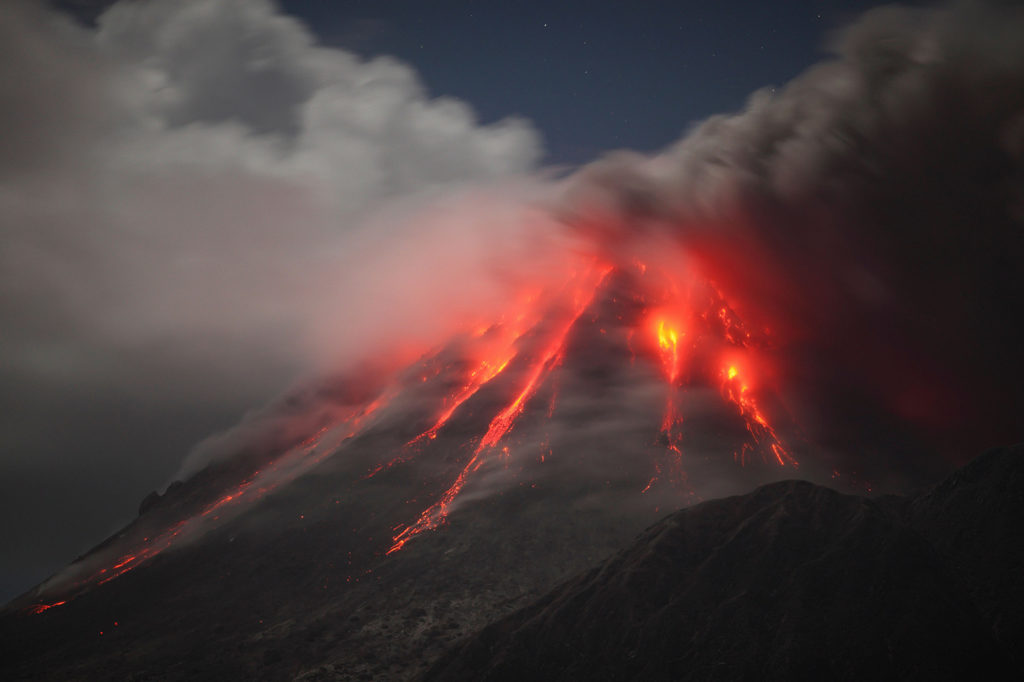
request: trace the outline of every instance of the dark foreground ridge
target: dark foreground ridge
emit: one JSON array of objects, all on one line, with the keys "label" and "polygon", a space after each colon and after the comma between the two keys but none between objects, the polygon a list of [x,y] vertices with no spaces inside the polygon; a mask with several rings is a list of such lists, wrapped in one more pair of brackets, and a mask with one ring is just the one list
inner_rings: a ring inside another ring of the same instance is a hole
[{"label": "dark foreground ridge", "polygon": [[745,495],[712,501],[676,513],[650,527],[628,548],[593,569],[561,585],[535,603],[490,625],[444,656],[424,677],[428,680],[533,680],[960,679],[1021,679],[1024,669],[1018,644],[1024,634],[1024,545],[1020,530],[1024,515],[1024,446],[989,451],[919,498],[859,498],[800,481],[769,484]]},{"label": "dark foreground ridge", "polygon": [[[802,481],[775,482],[743,495],[708,501],[668,516],[625,504],[632,496],[613,487],[597,498],[590,481],[525,474],[523,484],[456,511],[441,531],[425,534],[400,552],[386,555],[394,525],[405,516],[409,494],[426,495],[399,467],[360,484],[352,472],[365,470],[364,454],[379,451],[390,428],[350,446],[347,459],[269,496],[248,512],[198,539],[36,615],[13,601],[0,616],[0,680],[304,680],[483,680],[1020,679],[1024,664],[1016,645],[1024,635],[1024,540],[1024,446],[987,452],[922,496],[862,498]],[[184,503],[203,480],[195,479],[162,500],[152,500],[139,525]]]}]

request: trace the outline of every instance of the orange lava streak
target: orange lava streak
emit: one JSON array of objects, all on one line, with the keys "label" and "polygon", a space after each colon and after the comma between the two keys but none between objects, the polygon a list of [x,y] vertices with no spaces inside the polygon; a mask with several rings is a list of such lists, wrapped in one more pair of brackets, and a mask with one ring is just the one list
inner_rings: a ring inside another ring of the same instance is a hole
[{"label": "orange lava streak", "polygon": [[670,394],[666,402],[666,407],[661,426],[661,430],[665,435],[668,440],[668,449],[678,454],[681,454],[680,444],[681,438],[675,427],[683,421],[682,415],[677,412],[673,396]]},{"label": "orange lava streak", "polygon": [[606,268],[591,289],[588,296],[583,300],[578,296],[574,313],[554,337],[539,360],[533,365],[526,384],[513,401],[492,420],[487,431],[476,449],[476,454],[497,444],[511,428],[529,400],[554,366],[560,362],[568,333],[589,305],[601,283],[610,272],[612,268]]},{"label": "orange lava streak", "polygon": [[435,529],[445,521],[456,498],[464,487],[470,474],[478,470],[485,462],[484,451],[498,444],[512,427],[527,403],[553,368],[560,362],[566,340],[570,331],[589,306],[601,285],[611,271],[612,267],[605,267],[594,282],[587,289],[576,292],[574,312],[554,336],[551,342],[533,365],[524,386],[512,402],[493,418],[487,431],[475,450],[472,457],[440,499],[421,513],[417,520],[393,537],[393,544],[385,554],[389,555],[399,550],[413,537],[425,531]]},{"label": "orange lava streak", "polygon": [[680,370],[679,343],[685,332],[680,331],[671,323],[662,318],[657,320],[657,327],[656,332],[663,365],[670,383],[674,384],[678,378]]},{"label": "orange lava streak", "polygon": [[[780,466],[789,464],[795,467],[799,464],[786,449],[754,398],[748,385],[740,374],[739,370],[735,365],[729,364],[722,371],[723,381],[722,392],[725,397],[736,405],[745,422],[747,429],[756,444],[768,439],[768,448]],[[746,443],[738,454],[741,464],[745,463],[748,447]]]},{"label": "orange lava streak", "polygon": [[[292,480],[324,459],[346,440],[356,434],[368,418],[387,402],[387,395],[382,395],[334,428],[349,427],[338,433],[339,437],[333,447],[321,449],[319,453],[315,452],[323,438],[331,429],[324,427],[295,446],[262,470],[257,470],[232,491],[206,506],[197,514],[174,524],[152,538],[147,538],[144,545],[132,553],[120,556],[115,563],[98,571],[87,578],[76,583],[73,589],[83,588],[91,584],[102,585],[130,571],[169,548],[184,531],[196,527],[212,514],[230,504],[237,503],[255,484],[264,483],[257,487],[257,495],[261,496],[284,482]],[[39,604],[31,609],[31,613],[41,613],[49,608],[66,603],[62,601],[52,604]],[[282,473],[282,477],[274,479],[270,474]]]},{"label": "orange lava streak", "polygon": [[444,494],[440,500],[422,512],[418,520],[393,537],[393,544],[385,555],[389,555],[399,550],[414,536],[425,531],[434,529],[444,522],[450,510],[451,505],[464,486],[469,475],[479,469],[484,460],[479,449],[457,477],[455,481]]},{"label": "orange lava streak", "polygon": [[488,383],[503,371],[514,356],[514,346],[510,345],[503,356],[496,360],[483,360],[475,371],[471,373],[468,380],[450,400],[448,406],[441,414],[433,426],[407,443],[408,447],[424,439],[433,440],[441,429],[461,405],[478,392],[481,387]]},{"label": "orange lava streak", "polygon": [[[682,370],[682,340],[686,336],[679,311],[674,309],[673,313],[657,312],[651,317],[651,325],[663,371],[668,383],[668,392],[660,428],[670,460],[664,466],[660,463],[655,463],[655,472],[641,492],[645,493],[667,473],[671,481],[678,483],[685,479],[685,474],[682,468],[682,437],[678,427],[684,421],[676,403],[677,384]],[[681,298],[676,290],[675,297],[677,309],[681,304]]]},{"label": "orange lava streak", "polygon": [[56,602],[47,604],[38,604],[32,607],[29,612],[36,615],[44,612],[52,608],[56,607],[61,606],[67,603],[66,600]]},{"label": "orange lava streak", "polygon": [[[499,338],[490,342],[482,341],[485,356],[466,379],[464,384],[446,400],[446,406],[431,427],[408,442],[406,446],[411,446],[423,440],[433,440],[459,407],[477,393],[481,388],[503,372],[518,352],[517,345],[526,331],[534,326],[540,321],[542,308],[536,304],[542,300],[540,291],[531,291],[521,296],[512,310],[517,311],[511,322],[507,323],[503,320],[495,324],[478,326],[473,335],[476,339],[480,339],[490,332]],[[390,468],[392,462],[377,468],[373,473],[385,468]],[[407,458],[398,458],[393,462],[405,461]]]}]

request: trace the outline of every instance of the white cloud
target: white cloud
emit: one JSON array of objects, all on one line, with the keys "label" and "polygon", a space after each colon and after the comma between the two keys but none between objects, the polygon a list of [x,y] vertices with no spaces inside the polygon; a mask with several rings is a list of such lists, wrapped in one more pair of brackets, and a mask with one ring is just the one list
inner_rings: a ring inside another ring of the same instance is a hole
[{"label": "white cloud", "polygon": [[[502,228],[502,210],[521,211],[520,198],[478,200],[450,222],[426,220],[370,218],[384,205],[446,205],[442,198],[533,172],[542,146],[530,123],[515,118],[481,126],[469,105],[447,97],[430,97],[412,68],[386,56],[369,60],[318,44],[306,28],[264,0],[149,0],[114,4],[92,28],[81,27],[39,3],[7,2],[0,6],[0,128],[0,327],[4,328],[2,374],[8,411],[0,424],[8,437],[0,466],[44,469],[59,461],[108,459],[96,476],[108,480],[117,462],[150,458],[151,486],[172,472],[183,451],[155,456],[166,433],[153,432],[154,446],[99,452],[97,435],[141,425],[154,414],[180,414],[184,433],[203,411],[231,414],[265,402],[304,370],[342,348],[348,360],[367,347],[378,348],[395,329],[375,324],[383,300],[395,318],[422,319],[421,332],[430,334],[430,306],[453,296],[470,304],[500,293],[500,286],[457,287],[454,276],[481,277],[499,241],[511,254],[519,237]],[[135,418],[108,411],[102,419],[38,438],[47,424],[70,424],[86,402],[96,407],[103,395],[135,405]],[[401,263],[375,234],[384,231],[405,250]],[[121,493],[134,501],[140,491],[135,484]]]}]

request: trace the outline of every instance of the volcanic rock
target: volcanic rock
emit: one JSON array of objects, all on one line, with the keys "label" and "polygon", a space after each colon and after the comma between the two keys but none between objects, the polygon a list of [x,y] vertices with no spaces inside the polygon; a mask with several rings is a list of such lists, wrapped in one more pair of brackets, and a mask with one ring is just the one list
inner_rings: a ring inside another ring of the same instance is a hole
[{"label": "volcanic rock", "polygon": [[986,453],[926,494],[911,500],[877,502],[797,481],[770,484],[745,495],[709,502],[675,513],[646,530],[630,547],[526,607],[488,627],[446,655],[426,676],[425,680],[553,680],[930,679],[1020,679],[1024,670],[1014,654],[1022,634],[1024,547],[1019,530],[1024,513],[1024,446]]}]

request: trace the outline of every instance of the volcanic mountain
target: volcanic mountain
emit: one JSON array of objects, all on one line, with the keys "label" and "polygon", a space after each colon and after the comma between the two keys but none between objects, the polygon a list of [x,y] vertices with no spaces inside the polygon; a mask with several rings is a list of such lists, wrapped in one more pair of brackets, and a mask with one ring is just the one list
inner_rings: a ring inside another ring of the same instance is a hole
[{"label": "volcanic mountain", "polygon": [[[774,366],[774,331],[746,325],[737,306],[695,268],[668,268],[636,258],[626,264],[593,254],[577,254],[561,285],[524,291],[503,309],[467,323],[439,349],[411,349],[333,378],[308,383],[204,446],[195,473],[144,500],[137,520],[5,608],[2,625],[4,679],[406,679],[422,673],[458,640],[522,606],[621,547],[648,525],[679,507],[797,475],[860,491],[870,487],[870,473],[845,469],[823,449],[808,441],[786,404],[786,392]],[[802,512],[826,515],[814,531],[847,538],[846,522],[863,517],[869,536],[887,515],[879,505],[800,485],[785,484],[758,492],[730,518],[796,505]],[[448,670],[483,670],[478,645],[469,644],[472,663],[450,658]],[[687,561],[698,562],[713,547],[704,542]],[[876,540],[887,547],[907,539],[899,534]],[[957,578],[944,574],[931,583],[938,590]],[[778,546],[755,542],[751,547],[769,555]],[[755,539],[777,534],[767,525],[755,532]],[[640,542],[654,542],[661,531],[654,528]],[[519,628],[520,615],[498,628]],[[964,600],[956,613],[974,613]]]}]

